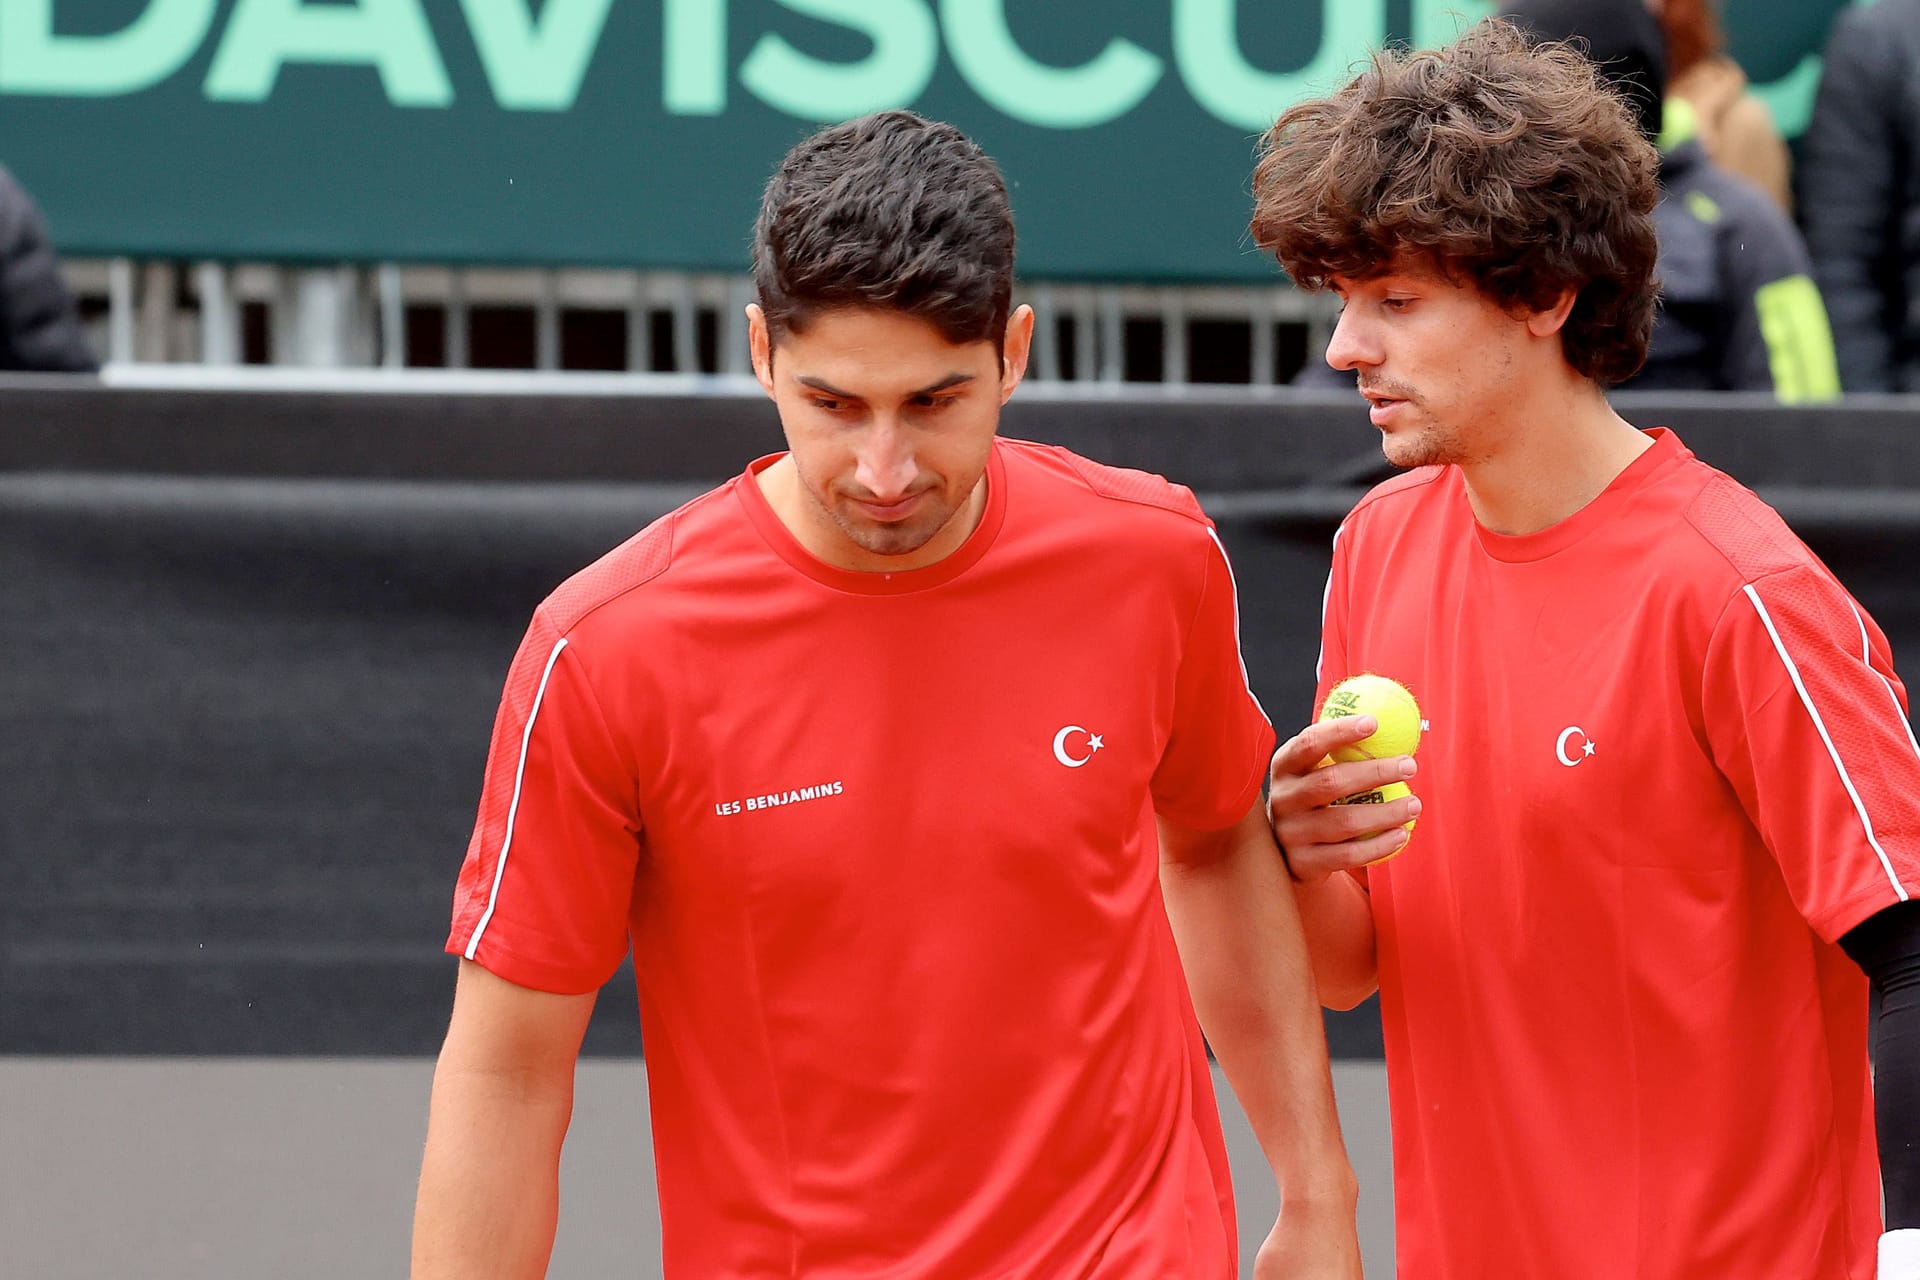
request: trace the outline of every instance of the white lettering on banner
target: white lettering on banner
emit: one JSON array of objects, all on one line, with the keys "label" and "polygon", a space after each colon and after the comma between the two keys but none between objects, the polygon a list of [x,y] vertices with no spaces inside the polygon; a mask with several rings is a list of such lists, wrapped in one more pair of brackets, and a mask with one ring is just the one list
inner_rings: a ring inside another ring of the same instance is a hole
[{"label": "white lettering on banner", "polygon": [[[1021,4],[1043,13],[1045,0],[762,0],[806,21],[847,30],[870,46],[862,56],[845,61],[815,57],[772,30],[751,39],[732,79],[763,105],[805,121],[828,122],[883,108],[913,106],[929,86],[944,52],[959,77],[984,104],[1008,119],[1039,128],[1077,130],[1108,124],[1135,112],[1172,69],[1194,103],[1228,127],[1258,133],[1289,105],[1335,87],[1389,32],[1389,0],[1290,0],[1301,38],[1282,42],[1290,71],[1257,67],[1241,46],[1240,17],[1252,0],[1159,0],[1166,42],[1158,52],[1115,32],[1078,66],[1048,60],[1040,38],[1015,39],[1007,10]],[[209,45],[214,51],[203,92],[208,101],[257,104],[272,97],[284,66],[299,64],[371,68],[394,107],[446,110],[456,101],[440,41],[463,21],[495,105],[515,112],[571,110],[605,36],[613,0],[457,0],[458,17],[429,24],[423,0],[236,0],[227,11],[215,0],[145,0],[120,30],[85,35],[60,30],[60,8],[84,12],[89,0],[0,0],[0,95],[94,98],[130,96],[177,76]],[[661,106],[675,117],[724,116],[729,109],[729,58],[741,21],[738,0],[662,0],[659,10]],[[1493,9],[1492,0],[1410,0],[1405,9],[1416,46],[1438,45]],[[1788,76],[1755,86],[1792,136],[1804,122],[1820,63],[1813,48]],[[1772,16],[1755,11],[1743,20],[1761,25]]]},{"label": "white lettering on banner", "polygon": [[206,80],[205,95],[215,101],[258,102],[269,97],[284,63],[367,65],[376,69],[390,102],[397,106],[446,107],[454,101],[454,93],[431,30],[417,0],[360,0],[352,5],[306,5],[297,0],[238,0]]}]

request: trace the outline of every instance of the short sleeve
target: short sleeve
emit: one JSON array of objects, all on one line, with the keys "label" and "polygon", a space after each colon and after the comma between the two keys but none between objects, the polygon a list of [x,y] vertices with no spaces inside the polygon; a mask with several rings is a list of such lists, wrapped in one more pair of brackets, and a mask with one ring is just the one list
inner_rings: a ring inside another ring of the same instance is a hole
[{"label": "short sleeve", "polygon": [[511,982],[546,991],[575,994],[595,990],[615,972],[627,950],[628,914],[638,865],[641,834],[633,769],[607,725],[578,652],[538,611],[510,669],[492,738],[478,816],[457,885],[447,951],[470,959]]},{"label": "short sleeve", "polygon": [[[1317,716],[1333,686],[1354,673],[1348,656],[1347,631],[1350,574],[1351,522],[1343,523],[1335,533],[1328,579],[1323,594],[1320,655],[1316,666],[1316,691],[1310,719]],[[1369,867],[1349,869],[1348,874],[1364,888],[1370,889]]]},{"label": "short sleeve", "polygon": [[1238,821],[1256,801],[1274,745],[1274,731],[1250,687],[1241,651],[1236,587],[1224,549],[1209,525],[1201,572],[1203,578],[1198,605],[1183,647],[1176,682],[1172,733],[1151,782],[1154,809],[1166,819],[1195,830],[1220,830]]},{"label": "short sleeve", "polygon": [[1702,705],[1710,750],[1777,863],[1796,906],[1822,936],[1833,941],[1869,915],[1920,890],[1920,753],[1908,720],[1906,692],[1893,671],[1888,645],[1881,631],[1833,579],[1814,565],[1772,574],[1742,588],[1718,621],[1706,652]]}]

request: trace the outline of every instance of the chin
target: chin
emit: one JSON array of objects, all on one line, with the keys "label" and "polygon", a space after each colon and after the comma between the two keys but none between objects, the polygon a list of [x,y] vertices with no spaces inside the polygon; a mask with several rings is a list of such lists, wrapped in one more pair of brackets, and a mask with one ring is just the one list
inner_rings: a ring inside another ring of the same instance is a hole
[{"label": "chin", "polygon": [[1434,464],[1435,460],[1425,443],[1417,440],[1398,440],[1392,437],[1384,437],[1382,443],[1382,451],[1385,458],[1393,466],[1404,469],[1412,469]]},{"label": "chin", "polygon": [[1382,451],[1387,461],[1397,467],[1405,469],[1456,464],[1462,461],[1461,453],[1452,440],[1428,434],[1417,434],[1405,436],[1384,436],[1382,443]]},{"label": "chin", "polygon": [[917,552],[932,540],[934,531],[906,530],[867,527],[862,529],[848,531],[855,542],[871,554],[887,557],[904,557]]},{"label": "chin", "polygon": [[888,557],[901,557],[914,554],[928,544],[944,526],[947,520],[925,517],[898,524],[885,524],[847,515],[838,522],[848,538],[870,554]]}]

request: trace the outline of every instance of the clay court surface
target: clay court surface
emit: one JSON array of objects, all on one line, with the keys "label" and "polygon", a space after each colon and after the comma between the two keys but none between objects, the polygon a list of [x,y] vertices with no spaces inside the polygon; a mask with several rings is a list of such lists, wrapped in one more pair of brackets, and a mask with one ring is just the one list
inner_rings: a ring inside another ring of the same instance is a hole
[{"label": "clay court surface", "polygon": [[[0,1057],[0,1254],[9,1280],[375,1280],[406,1275],[411,1206],[433,1064],[427,1059],[164,1059]],[[551,1280],[646,1279],[661,1274],[641,1062],[599,1058],[580,1067],[575,1124],[563,1162],[562,1212]],[[1369,1278],[1391,1277],[1391,1236],[1384,1069],[1376,1063],[1336,1063],[1335,1075],[1348,1141],[1363,1188],[1361,1224]],[[1249,1129],[1216,1075],[1240,1200],[1243,1252],[1249,1258],[1275,1212],[1274,1193]]]}]

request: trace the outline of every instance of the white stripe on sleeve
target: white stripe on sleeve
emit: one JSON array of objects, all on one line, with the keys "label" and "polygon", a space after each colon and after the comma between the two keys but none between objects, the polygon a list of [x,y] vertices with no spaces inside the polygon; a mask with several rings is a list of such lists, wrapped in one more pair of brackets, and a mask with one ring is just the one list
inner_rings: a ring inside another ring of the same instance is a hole
[{"label": "white stripe on sleeve", "polygon": [[1237,586],[1230,559],[1215,530],[1209,525],[1206,530],[1220,552],[1228,573],[1233,609],[1233,632],[1237,658],[1242,676],[1250,698],[1271,727],[1272,721],[1252,689],[1240,638],[1240,617]]},{"label": "white stripe on sleeve", "polygon": [[484,933],[494,913],[513,835],[531,735],[553,667],[569,641],[563,637],[556,642],[548,658],[523,731],[521,748],[503,841],[499,852],[487,907],[476,927],[464,952],[466,959],[473,960]]},{"label": "white stripe on sleeve", "polygon": [[1849,606],[1853,611],[1860,630],[1862,645],[1862,660],[1881,682],[1887,693],[1892,707],[1906,733],[1910,745],[1914,749],[1916,758],[1920,758],[1920,742],[1916,741],[1912,724],[1887,678],[1871,666],[1871,656],[1870,645],[1864,624],[1857,607],[1849,599]]},{"label": "white stripe on sleeve", "polygon": [[1833,740],[1780,634],[1754,586],[1749,584],[1742,587],[1767,630],[1777,653],[1832,760],[1841,781],[1852,801],[1866,840],[1878,857],[1899,901],[1908,901],[1909,895],[1875,834],[1870,817]]},{"label": "white stripe on sleeve", "polygon": [[[1316,686],[1324,680],[1325,644],[1325,633],[1330,604],[1331,589],[1333,578],[1333,570],[1331,562],[1323,592],[1321,623],[1321,640],[1315,667]],[[1331,545],[1333,557],[1337,559],[1338,543],[1346,528],[1344,523],[1336,529]]]}]

